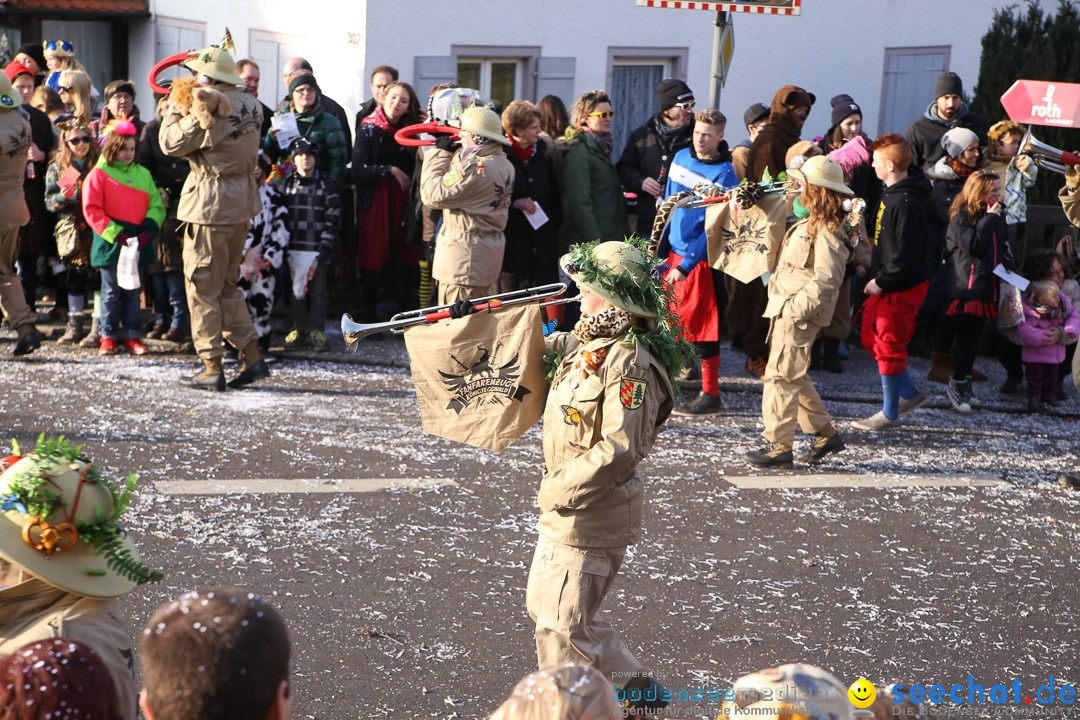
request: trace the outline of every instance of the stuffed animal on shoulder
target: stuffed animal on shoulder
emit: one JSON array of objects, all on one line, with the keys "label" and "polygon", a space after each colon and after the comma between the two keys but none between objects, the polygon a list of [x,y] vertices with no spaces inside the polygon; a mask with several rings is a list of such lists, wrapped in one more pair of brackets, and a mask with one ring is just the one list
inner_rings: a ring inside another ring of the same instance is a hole
[{"label": "stuffed animal on shoulder", "polygon": [[174,80],[170,88],[170,103],[184,116],[193,115],[202,129],[209,129],[215,126],[219,119],[228,117],[232,111],[231,105],[225,95],[219,91],[212,88],[198,85],[195,76],[178,78]]}]

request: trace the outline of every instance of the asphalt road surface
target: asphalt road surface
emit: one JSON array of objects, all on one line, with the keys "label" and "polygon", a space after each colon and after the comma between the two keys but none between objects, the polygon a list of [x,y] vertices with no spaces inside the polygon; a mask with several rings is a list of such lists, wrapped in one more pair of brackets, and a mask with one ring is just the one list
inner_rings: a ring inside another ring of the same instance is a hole
[{"label": "asphalt road surface", "polygon": [[[167,573],[163,584],[138,588],[124,600],[134,635],[156,606],[186,590],[236,584],[267,595],[288,621],[293,642],[294,718],[486,717],[535,664],[531,625],[524,608],[525,580],[535,538],[535,493],[543,470],[538,425],[500,455],[422,434],[401,341],[364,342],[353,363],[290,357],[274,362],[272,378],[249,390],[212,394],[183,390],[176,379],[192,369],[190,357],[162,353],[101,359],[94,352],[48,348],[18,361],[9,358],[12,334],[0,335],[0,428],[29,448],[39,432],[63,433],[82,445],[109,477],[139,471],[142,493],[127,522],[147,561]],[[643,540],[632,549],[604,610],[630,646],[668,688],[725,688],[741,674],[784,662],[808,662],[828,668],[846,684],[864,675],[874,683],[965,683],[969,674],[985,686],[1018,678],[1026,695],[1054,677],[1057,684],[1078,683],[1079,494],[1056,484],[1059,471],[1080,468],[1077,390],[1054,415],[1019,413],[1025,397],[998,395],[1001,372],[988,358],[978,360],[992,381],[976,386],[987,406],[967,417],[949,409],[940,386],[919,383],[935,396],[897,431],[873,436],[851,430],[850,421],[876,411],[880,387],[869,358],[855,350],[843,375],[815,374],[816,381],[850,449],[817,468],[770,473],[749,469],[740,456],[760,440],[760,383],[740,372],[741,355],[723,353],[724,414],[706,419],[672,418],[643,468],[648,479]],[[673,715],[715,717],[715,703],[676,703]],[[1015,708],[978,708],[970,717],[1002,717]],[[914,377],[923,378],[927,364],[915,360]]]}]

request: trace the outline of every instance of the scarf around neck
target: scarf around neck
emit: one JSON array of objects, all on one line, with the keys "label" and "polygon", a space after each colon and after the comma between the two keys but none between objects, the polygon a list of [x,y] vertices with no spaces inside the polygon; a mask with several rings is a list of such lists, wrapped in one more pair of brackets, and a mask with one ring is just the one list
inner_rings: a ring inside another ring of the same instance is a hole
[{"label": "scarf around neck", "polygon": [[615,337],[625,331],[633,321],[632,316],[624,310],[613,306],[593,315],[582,314],[574,328],[573,333],[578,340],[583,344],[597,338]]},{"label": "scarf around neck", "polygon": [[586,129],[585,131],[594,141],[605,156],[610,158],[613,147],[613,138],[611,132],[601,133]]},{"label": "scarf around neck", "polygon": [[386,116],[381,106],[377,106],[373,112],[363,119],[361,124],[369,124],[374,126],[381,130],[391,133],[395,132],[395,128],[390,122]]},{"label": "scarf around neck", "polygon": [[965,179],[971,175],[974,171],[976,169],[961,162],[957,159],[946,156],[946,163],[950,169],[952,169],[960,179]]}]

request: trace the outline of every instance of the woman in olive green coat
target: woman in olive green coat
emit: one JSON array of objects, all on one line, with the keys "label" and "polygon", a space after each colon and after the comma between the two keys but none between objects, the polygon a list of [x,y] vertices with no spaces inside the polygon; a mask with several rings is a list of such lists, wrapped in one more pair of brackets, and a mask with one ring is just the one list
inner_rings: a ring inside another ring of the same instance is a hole
[{"label": "woman in olive green coat", "polygon": [[571,114],[571,126],[564,137],[557,141],[561,170],[562,187],[565,193],[565,216],[568,222],[567,240],[572,244],[594,241],[623,240],[630,232],[626,204],[618,172],[611,158],[612,148],[611,123],[614,112],[607,94],[601,90],[583,94],[575,104]]}]

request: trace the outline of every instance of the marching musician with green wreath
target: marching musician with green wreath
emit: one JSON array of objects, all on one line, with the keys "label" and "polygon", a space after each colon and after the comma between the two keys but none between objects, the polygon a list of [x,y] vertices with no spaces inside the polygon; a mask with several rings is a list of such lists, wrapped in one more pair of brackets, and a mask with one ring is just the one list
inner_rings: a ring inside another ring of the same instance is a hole
[{"label": "marching musician with green wreath", "polygon": [[[571,333],[557,333],[546,338],[547,349],[557,357],[544,415],[543,451],[547,470],[539,489],[539,537],[527,584],[527,609],[536,624],[535,634],[539,668],[573,662],[593,665],[617,685],[627,688],[627,697],[654,698],[662,691],[599,611],[617,575],[627,547],[639,540],[645,480],[635,469],[652,448],[660,428],[672,411],[674,396],[672,380],[686,358],[695,355],[670,307],[672,290],[660,278],[659,259],[649,254],[642,239],[577,244],[559,263],[582,291],[581,317]],[[642,700],[631,705],[660,708],[665,700]]]},{"label": "marching musician with green wreath", "polygon": [[104,479],[80,449],[72,446],[62,437],[48,440],[42,435],[33,451],[21,457],[16,451],[0,462],[0,656],[5,656],[33,641],[61,637],[80,641],[98,653],[112,677],[124,720],[134,720],[138,715],[133,646],[118,599],[141,583],[161,581],[161,574],[146,567],[118,521],[132,499],[137,476],[132,475],[118,485]]}]

